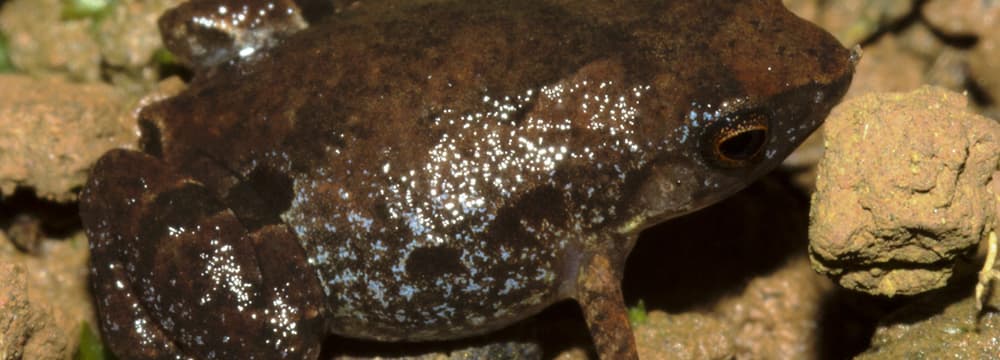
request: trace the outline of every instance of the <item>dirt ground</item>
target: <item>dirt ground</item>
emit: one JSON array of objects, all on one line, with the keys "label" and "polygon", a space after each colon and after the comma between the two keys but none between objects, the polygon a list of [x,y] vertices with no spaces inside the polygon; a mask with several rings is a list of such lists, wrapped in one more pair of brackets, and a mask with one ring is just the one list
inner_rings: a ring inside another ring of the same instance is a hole
[{"label": "dirt ground", "polygon": [[[782,169],[722,203],[646,231],[629,260],[624,283],[641,356],[645,359],[713,359],[970,358],[1000,358],[1000,290],[986,293],[986,312],[977,312],[974,291],[987,234],[994,229],[997,217],[996,182],[1000,97],[1000,2],[972,0],[849,0],[845,1],[785,0],[787,7],[829,30],[847,46],[859,45],[864,52],[851,89],[824,129],[789,158]],[[162,59],[155,17],[180,0],[118,0],[98,12],[69,11],[64,0],[0,0],[0,359],[66,359],[77,352],[82,326],[94,326],[93,306],[87,293],[86,246],[74,203],[91,162],[111,147],[136,147],[136,110],[183,87],[177,76],[161,83],[170,74],[184,73]],[[576,359],[593,357],[580,311],[568,302],[497,334],[454,342],[414,344],[387,344],[330,338],[323,358],[523,358]],[[819,191],[810,213],[810,197],[818,186]]]}]

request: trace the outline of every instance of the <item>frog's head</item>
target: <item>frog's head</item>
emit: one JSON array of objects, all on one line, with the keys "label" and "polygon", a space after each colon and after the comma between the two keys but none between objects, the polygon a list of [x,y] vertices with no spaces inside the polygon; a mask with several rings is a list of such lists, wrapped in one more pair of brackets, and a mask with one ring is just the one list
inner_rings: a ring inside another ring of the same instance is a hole
[{"label": "frog's head", "polygon": [[[655,125],[657,140],[664,144],[657,153],[658,158],[649,169],[651,175],[641,195],[650,215],[661,219],[676,216],[708,205],[742,188],[777,165],[821,124],[833,106],[838,103],[850,84],[858,54],[846,49],[827,32],[795,16],[775,1],[735,1],[722,12],[708,16],[691,13],[705,8],[698,2],[666,2],[668,16],[661,24],[680,36],[646,39],[653,57],[646,59],[659,69],[653,77]],[[712,22],[715,32],[706,33],[704,24],[693,26],[690,19]]]}]

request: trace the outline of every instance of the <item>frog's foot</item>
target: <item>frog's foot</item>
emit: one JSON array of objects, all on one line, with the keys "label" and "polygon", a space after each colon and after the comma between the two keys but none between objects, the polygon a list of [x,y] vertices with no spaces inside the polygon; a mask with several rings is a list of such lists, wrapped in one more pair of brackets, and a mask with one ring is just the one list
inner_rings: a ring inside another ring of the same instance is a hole
[{"label": "frog's foot", "polygon": [[303,251],[284,225],[264,225],[251,232],[201,184],[175,174],[159,159],[135,151],[115,150],[103,156],[96,164],[89,182],[81,194],[81,214],[91,247],[91,280],[103,335],[109,347],[121,358],[316,358],[324,331],[322,296],[316,276],[308,269]]},{"label": "frog's foot", "polygon": [[978,313],[983,312],[985,297],[989,291],[995,290],[991,285],[994,280],[1000,279],[1000,272],[994,268],[998,250],[998,240],[995,232],[990,232],[988,242],[988,250],[985,262],[979,273],[978,281],[975,290],[976,308]]},{"label": "frog's foot", "polygon": [[291,0],[191,0],[169,10],[159,20],[160,31],[163,36],[165,46],[185,65],[199,69],[208,68],[234,59],[245,58],[261,53],[265,49],[275,46],[281,39],[306,27],[306,24],[297,5]]},{"label": "frog's foot", "polygon": [[593,257],[581,273],[578,283],[578,293],[575,297],[581,306],[599,358],[607,360],[613,359],[618,360],[638,359],[637,350],[620,286],[621,281],[614,270],[609,260],[603,256],[599,255]]}]

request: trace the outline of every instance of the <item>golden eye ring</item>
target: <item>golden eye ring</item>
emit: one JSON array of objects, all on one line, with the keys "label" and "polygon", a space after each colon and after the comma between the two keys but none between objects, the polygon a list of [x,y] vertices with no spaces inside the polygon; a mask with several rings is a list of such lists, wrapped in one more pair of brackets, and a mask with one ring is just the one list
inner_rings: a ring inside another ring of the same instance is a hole
[{"label": "golden eye ring", "polygon": [[769,116],[759,111],[741,113],[721,119],[709,129],[707,154],[710,160],[718,165],[729,168],[738,168],[754,164],[759,161],[768,141],[769,129]]}]

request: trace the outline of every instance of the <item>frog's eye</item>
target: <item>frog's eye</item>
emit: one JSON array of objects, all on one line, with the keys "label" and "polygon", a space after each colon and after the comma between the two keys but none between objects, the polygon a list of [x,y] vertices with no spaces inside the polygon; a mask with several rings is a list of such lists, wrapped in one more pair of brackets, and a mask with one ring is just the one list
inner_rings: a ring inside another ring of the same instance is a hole
[{"label": "frog's eye", "polygon": [[758,161],[767,142],[769,123],[769,116],[759,111],[748,111],[734,114],[721,119],[710,128],[706,145],[709,158],[719,165],[724,167],[735,168],[750,165]]}]

